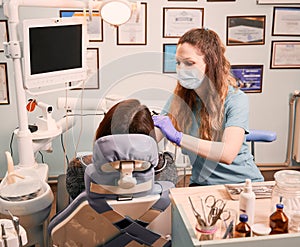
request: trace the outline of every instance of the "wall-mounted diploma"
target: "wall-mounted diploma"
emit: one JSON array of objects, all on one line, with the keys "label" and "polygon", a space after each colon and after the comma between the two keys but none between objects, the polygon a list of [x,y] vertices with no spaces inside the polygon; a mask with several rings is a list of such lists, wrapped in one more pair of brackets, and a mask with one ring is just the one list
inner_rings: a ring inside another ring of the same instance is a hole
[{"label": "wall-mounted diploma", "polygon": [[300,35],[300,7],[274,7],[273,17],[272,34],[272,35],[277,36],[275,35],[286,36],[296,36]]},{"label": "wall-mounted diploma", "polygon": [[265,40],[265,16],[227,16],[227,46],[234,45],[260,45],[264,44]]},{"label": "wall-mounted diploma", "polygon": [[198,28],[203,26],[204,10],[203,8],[164,8],[163,17],[164,22],[163,25],[163,37],[166,38],[174,38],[182,36],[184,33],[190,29],[199,27]]},{"label": "wall-mounted diploma", "polygon": [[300,41],[272,41],[272,50],[271,63],[270,68],[275,68],[284,69],[282,68],[299,69],[300,67]]}]

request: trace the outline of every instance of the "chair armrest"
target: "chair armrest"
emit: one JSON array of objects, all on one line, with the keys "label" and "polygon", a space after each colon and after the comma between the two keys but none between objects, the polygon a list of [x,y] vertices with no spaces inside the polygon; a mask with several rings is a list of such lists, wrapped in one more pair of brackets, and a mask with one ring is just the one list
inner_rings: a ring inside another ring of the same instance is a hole
[{"label": "chair armrest", "polygon": [[276,140],[277,136],[275,132],[266,130],[254,130],[254,129],[249,131],[249,134],[246,135],[246,141],[255,142],[272,142]]}]

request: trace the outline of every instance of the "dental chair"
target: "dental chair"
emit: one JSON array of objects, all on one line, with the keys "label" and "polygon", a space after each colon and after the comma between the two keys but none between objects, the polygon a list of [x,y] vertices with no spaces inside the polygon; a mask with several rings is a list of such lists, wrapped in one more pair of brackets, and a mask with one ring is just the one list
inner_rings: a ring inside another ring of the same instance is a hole
[{"label": "dental chair", "polygon": [[86,167],[84,176],[86,189],[65,208],[51,219],[48,228],[48,232],[53,246],[106,246],[110,247],[129,246],[171,246],[171,217],[169,189],[174,187],[173,183],[165,181],[154,182],[154,168],[158,162],[158,156],[157,143],[152,137],[140,134],[121,134],[106,136],[98,139],[94,145],[93,156],[93,163]]},{"label": "dental chair", "polygon": [[250,133],[246,135],[246,141],[251,143],[251,153],[255,160],[255,143],[258,142],[271,142],[275,141],[277,137],[276,132],[265,130],[260,130],[252,129],[248,132]]}]

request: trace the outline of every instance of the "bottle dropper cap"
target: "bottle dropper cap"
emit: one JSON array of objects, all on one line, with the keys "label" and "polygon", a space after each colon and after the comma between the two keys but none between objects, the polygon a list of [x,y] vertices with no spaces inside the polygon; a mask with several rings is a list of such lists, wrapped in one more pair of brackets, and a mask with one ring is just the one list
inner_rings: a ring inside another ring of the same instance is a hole
[{"label": "bottle dropper cap", "polygon": [[246,214],[241,214],[239,218],[240,222],[247,222],[248,220],[248,215]]},{"label": "bottle dropper cap", "polygon": [[277,203],[279,204],[276,204],[276,208],[279,209],[283,209],[284,207],[285,206],[281,203]]},{"label": "bottle dropper cap", "polygon": [[252,192],[252,184],[250,179],[246,179],[245,182],[244,191],[247,192]]}]

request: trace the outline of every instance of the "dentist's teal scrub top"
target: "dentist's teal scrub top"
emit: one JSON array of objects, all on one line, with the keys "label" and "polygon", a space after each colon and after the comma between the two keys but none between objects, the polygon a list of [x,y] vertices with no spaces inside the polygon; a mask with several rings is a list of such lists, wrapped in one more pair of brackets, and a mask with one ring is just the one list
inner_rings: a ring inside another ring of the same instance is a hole
[{"label": "dentist's teal scrub top", "polygon": [[[219,162],[211,161],[201,157],[190,151],[183,149],[183,153],[188,155],[190,159],[192,167],[192,175],[189,183],[195,183],[201,185],[228,184],[226,183],[243,183],[248,178],[255,182],[261,181],[265,180],[254,162],[253,157],[246,142],[246,134],[244,140],[238,155],[230,165]],[[244,129],[247,135],[249,132],[248,124],[249,106],[248,98],[245,93],[230,86],[229,87],[228,94],[225,100],[225,109],[223,128],[234,126],[239,127]],[[186,134],[196,137],[199,137],[198,130],[200,123],[199,111],[201,107],[200,99],[193,109],[193,119],[191,129]],[[161,114],[167,113],[173,96],[170,97]]]}]

